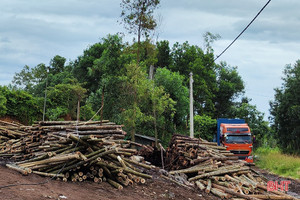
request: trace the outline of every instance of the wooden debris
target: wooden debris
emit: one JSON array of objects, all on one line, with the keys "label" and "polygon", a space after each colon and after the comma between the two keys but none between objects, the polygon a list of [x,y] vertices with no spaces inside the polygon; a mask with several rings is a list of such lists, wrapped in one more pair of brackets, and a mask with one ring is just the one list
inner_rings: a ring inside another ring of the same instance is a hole
[{"label": "wooden debris", "polygon": [[227,151],[222,147],[218,147],[216,143],[208,142],[200,138],[191,138],[181,135],[173,135],[172,139],[166,151],[165,165],[170,171],[170,175],[180,174],[184,174],[188,176],[188,180],[201,190],[214,195],[223,199],[246,199],[250,200],[267,199],[297,199],[279,191],[275,191],[271,192],[267,191],[267,183],[258,174],[254,174],[245,161],[238,160],[237,157],[231,155],[231,153]]},{"label": "wooden debris", "polygon": [[37,122],[31,126],[24,126],[0,123],[0,136],[6,137],[0,145],[0,157],[8,159],[16,162],[12,164],[6,166],[20,172],[25,175],[32,173],[47,177],[59,178],[65,181],[91,181],[99,183],[106,181],[116,188],[120,190],[125,186],[131,185],[134,182],[145,183],[146,179],[150,179],[153,177],[143,172],[153,168],[153,166],[135,161],[129,158],[137,153],[137,149],[130,149],[131,142],[123,140],[125,135],[121,125],[116,125],[106,120],[99,122],[94,122],[58,121],[51,122],[49,121]]}]

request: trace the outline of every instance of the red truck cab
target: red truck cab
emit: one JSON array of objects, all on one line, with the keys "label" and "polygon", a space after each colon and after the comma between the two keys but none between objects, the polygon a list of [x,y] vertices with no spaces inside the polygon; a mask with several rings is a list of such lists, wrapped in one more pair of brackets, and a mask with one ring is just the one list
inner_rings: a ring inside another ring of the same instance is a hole
[{"label": "red truck cab", "polygon": [[242,159],[250,163],[253,163],[252,151],[252,147],[253,147],[251,134],[250,127],[245,123],[221,123],[219,124],[220,140],[220,144],[226,147],[227,150],[239,157],[239,159]]}]

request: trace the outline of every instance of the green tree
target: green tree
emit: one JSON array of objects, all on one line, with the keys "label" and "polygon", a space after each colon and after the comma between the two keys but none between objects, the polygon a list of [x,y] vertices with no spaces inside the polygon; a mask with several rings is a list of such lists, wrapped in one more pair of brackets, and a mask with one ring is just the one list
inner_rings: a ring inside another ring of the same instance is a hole
[{"label": "green tree", "polygon": [[140,57],[140,47],[141,37],[143,36],[148,37],[151,31],[152,31],[156,28],[157,24],[155,19],[154,18],[153,14],[154,10],[159,6],[160,0],[122,0],[121,4],[120,5],[122,9],[121,15],[122,21],[123,24],[130,34],[136,34],[137,36],[137,41],[138,45],[137,52],[137,63],[139,63]]},{"label": "green tree", "polygon": [[222,118],[227,116],[230,112],[231,107],[235,104],[234,103],[235,99],[239,97],[240,95],[244,93],[244,83],[240,75],[238,74],[237,67],[233,67],[229,66],[224,62],[221,62],[217,69],[217,88],[218,88],[216,92],[214,101],[216,110],[215,115],[216,118]]},{"label": "green tree", "polygon": [[92,45],[84,51],[82,55],[77,58],[73,64],[73,74],[76,79],[81,83],[85,83],[85,87],[89,89],[88,93],[94,92],[98,89],[98,85],[100,80],[100,76],[99,71],[93,70],[91,70],[93,67],[95,60],[99,59],[101,57],[105,48],[104,44],[100,42]]},{"label": "green tree", "polygon": [[96,59],[93,61],[93,65],[89,68],[89,76],[94,77],[94,81],[97,77],[99,81],[94,84],[98,84],[99,89],[99,85],[103,86],[107,83],[108,79],[112,76],[117,76],[120,74],[125,62],[126,62],[126,58],[122,56],[122,51],[125,45],[123,44],[122,39],[119,35],[115,34],[117,35],[108,35],[107,38],[103,38],[103,44],[104,49],[100,57]]},{"label": "green tree", "polygon": [[171,71],[179,72],[180,74],[185,76],[185,85],[188,86],[189,80],[189,76],[190,72],[193,72],[194,86],[194,100],[195,112],[201,114],[213,115],[215,110],[214,106],[214,102],[215,94],[217,90],[216,75],[216,67],[213,61],[213,54],[204,54],[203,50],[199,47],[195,45],[191,45],[187,42],[183,43],[184,44],[175,43],[173,47],[171,55],[172,55],[173,63],[170,67]]},{"label": "green tree", "polygon": [[16,73],[12,81],[14,85],[18,88],[24,89],[26,91],[35,96],[41,97],[44,96],[44,92],[46,88],[46,82],[48,82],[49,86],[53,86],[64,82],[68,80],[73,78],[71,71],[71,67],[65,64],[66,58],[57,55],[50,60],[50,65],[46,66],[45,64],[41,63],[36,66],[32,68],[26,65],[23,68],[20,73]]},{"label": "green tree", "polygon": [[97,120],[101,119],[97,116],[95,116],[96,112],[92,109],[92,105],[89,103],[85,104],[85,105],[81,107],[80,114],[80,119],[84,121],[87,121],[93,118],[93,120]]},{"label": "green tree", "polygon": [[[164,87],[160,86],[155,86],[155,83],[151,80],[149,80],[150,84],[149,83],[148,87],[152,87],[151,96],[151,102],[153,111],[152,115],[154,124],[154,133],[156,145],[157,148],[158,146],[158,141],[159,137],[160,137],[164,144],[167,144],[168,142],[171,138],[171,134],[170,129],[168,126],[169,122],[168,124],[169,119],[172,123],[176,108],[175,110],[174,106],[176,103],[170,96],[169,94],[165,92]],[[158,133],[158,129],[161,134],[159,135]]]},{"label": "green tree", "polygon": [[7,101],[6,97],[4,95],[0,93],[0,117],[5,115],[7,111],[6,105]]},{"label": "green tree", "polygon": [[[169,94],[171,99],[172,99],[177,103],[174,107],[176,111],[174,117],[174,118],[170,116],[169,122],[173,125],[169,125],[170,129],[169,130],[170,132],[174,132],[174,125],[179,128],[180,126],[184,126],[185,125],[185,121],[188,113],[189,107],[189,93],[188,88],[184,86],[184,77],[182,76],[177,72],[172,72],[169,70],[165,68],[159,68],[156,72],[154,80],[156,85],[159,86],[163,86],[165,91],[165,92]],[[168,116],[164,116],[167,118],[168,120]]]},{"label": "green tree", "polygon": [[84,98],[87,91],[85,88],[84,88],[79,84],[75,82],[76,83],[70,84],[58,84],[53,87],[49,87],[48,96],[48,104],[47,113],[46,117],[50,119],[51,120],[57,120],[62,119],[67,116],[67,119],[76,119],[76,114],[78,103],[79,102]]},{"label": "green tree", "polygon": [[11,90],[7,87],[2,87],[1,85],[0,90],[1,97],[2,96],[4,96],[6,100],[6,111],[5,115],[12,117],[19,120],[23,123],[26,124],[30,124],[35,121],[41,118],[42,110],[41,105],[41,99],[37,98],[35,98],[31,95],[25,91],[19,90]]},{"label": "green tree", "polygon": [[172,62],[171,55],[171,50],[169,46],[169,41],[165,40],[164,41],[160,41],[156,43],[157,53],[157,66],[160,67],[168,67],[171,63]]},{"label": "green tree", "polygon": [[216,132],[217,124],[217,120],[215,119],[213,119],[209,116],[205,115],[199,116],[201,115],[195,115],[194,117],[194,121],[195,137],[200,137],[209,141],[212,141]]},{"label": "green tree", "polygon": [[207,33],[203,34],[204,44],[206,51],[207,54],[213,53],[213,49],[211,45],[212,45],[213,42],[221,38],[222,37],[218,34],[213,34],[210,32],[205,32]]},{"label": "green tree", "polygon": [[165,127],[165,123],[167,119],[164,118],[164,113],[170,113],[171,116],[174,109],[173,108],[175,103],[164,90],[163,87],[155,86],[152,80],[147,79],[147,74],[142,69],[139,65],[133,63],[126,66],[126,73],[121,78],[123,82],[122,93],[120,94],[122,97],[122,101],[126,103],[124,109],[123,107],[122,115],[125,123],[130,130],[131,134],[131,138],[134,142],[135,138],[135,134],[137,131],[149,136],[162,137],[166,138],[166,136],[162,134],[155,133],[155,122],[158,129],[163,130]]},{"label": "green tree", "polygon": [[98,58],[93,61],[93,65],[89,69],[88,76],[94,80],[92,83],[85,84],[87,89],[89,84],[93,89],[90,94],[86,103],[90,103],[92,106],[94,111],[97,111],[102,105],[102,94],[104,97],[103,118],[111,120],[117,123],[122,123],[121,109],[125,107],[124,103],[120,94],[122,93],[122,80],[119,78],[126,73],[125,64],[130,62],[132,57],[131,53],[123,42],[121,36],[117,35],[109,35],[105,38],[102,39],[102,46],[104,49],[99,58]]},{"label": "green tree", "polygon": [[50,61],[50,72],[51,74],[55,74],[63,72],[65,67],[66,58],[65,58],[61,56],[58,55],[54,56]]},{"label": "green tree", "polygon": [[33,76],[34,76],[29,66],[27,65],[25,65],[21,71],[21,72],[15,74],[14,78],[13,79],[13,84],[14,84],[21,87],[26,91],[31,91],[34,84],[34,80]]},{"label": "green tree", "polygon": [[249,104],[250,100],[244,97],[240,103],[236,103],[232,106],[231,111],[231,116],[228,117],[231,118],[237,118],[244,119],[246,123],[248,123],[249,126],[251,130],[252,135],[255,135],[256,139],[256,146],[260,146],[264,143],[266,139],[270,138],[271,134],[271,130],[268,122],[264,120],[264,113],[261,112],[257,110],[256,106]]},{"label": "green tree", "polygon": [[278,143],[283,150],[287,152],[294,153],[300,153],[299,148],[300,150],[300,94],[299,90],[300,80],[300,59],[293,65],[287,65],[284,70],[283,82],[281,88],[275,88],[275,94],[274,101],[270,102],[272,119],[272,125],[275,131],[275,137]]},{"label": "green tree", "polygon": [[89,89],[88,94],[92,93],[96,93],[98,89],[102,90],[110,80],[114,76],[118,76],[122,71],[123,66],[124,68],[124,63],[129,62],[130,58],[123,56],[123,49],[126,47],[122,40],[122,38],[119,34],[111,35],[110,34],[106,37],[102,38],[100,43],[96,43],[86,50],[84,51],[83,55],[78,57],[74,63],[73,69],[73,73],[76,78],[82,83]]},{"label": "green tree", "polygon": [[125,84],[126,92],[127,97],[126,100],[128,103],[128,108],[123,111],[124,118],[125,122],[131,130],[131,141],[135,141],[136,128],[137,126],[138,121],[144,122],[151,121],[151,117],[144,114],[141,109],[140,103],[143,102],[147,101],[147,99],[150,95],[149,96],[150,91],[148,89],[147,91],[147,86],[148,82],[146,78],[146,75],[142,70],[137,64],[130,64],[126,66],[126,75],[122,77],[123,80]]}]

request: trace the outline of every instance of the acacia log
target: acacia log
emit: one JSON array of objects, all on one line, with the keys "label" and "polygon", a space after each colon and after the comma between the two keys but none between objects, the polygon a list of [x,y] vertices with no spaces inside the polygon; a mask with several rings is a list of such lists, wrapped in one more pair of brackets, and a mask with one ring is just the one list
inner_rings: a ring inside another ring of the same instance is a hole
[{"label": "acacia log", "polygon": [[76,159],[80,159],[80,156],[77,154],[70,154],[72,155],[68,155],[58,156],[54,157],[43,160],[36,161],[30,162],[19,164],[19,166],[24,167],[33,167],[31,166],[46,164],[56,162],[64,162],[70,160]]},{"label": "acacia log", "polygon": [[239,197],[250,200],[259,200],[259,199],[255,197],[251,197],[247,195],[241,194],[225,187],[218,185],[214,183],[213,182],[212,186],[221,190],[225,191],[225,192],[237,197]]},{"label": "acacia log", "polygon": [[32,170],[27,168],[25,168],[12,164],[6,164],[7,167],[11,169],[15,170],[23,174],[23,175],[27,175],[32,172]]},{"label": "acacia log", "polygon": [[48,173],[37,171],[32,171],[32,173],[37,174],[43,176],[49,177],[53,177],[64,178],[65,177],[64,174],[54,174]]},{"label": "acacia log", "polygon": [[207,184],[207,186],[205,190],[206,193],[210,193],[211,189],[211,184],[212,184],[210,179],[208,179]]},{"label": "acacia log", "polygon": [[200,190],[202,190],[206,189],[206,186],[201,183],[200,181],[197,181],[195,182],[197,186]]},{"label": "acacia log", "polygon": [[242,170],[246,170],[249,168],[247,167],[241,167],[241,168],[225,169],[221,169],[220,171],[220,169],[216,171],[211,172],[203,174],[190,178],[189,181],[193,181],[198,179],[207,177],[216,175],[220,175],[223,174],[236,172]]},{"label": "acacia log", "polygon": [[124,187],[120,184],[116,182],[111,179],[107,179],[108,183],[110,184],[119,190],[122,190],[123,188]]}]

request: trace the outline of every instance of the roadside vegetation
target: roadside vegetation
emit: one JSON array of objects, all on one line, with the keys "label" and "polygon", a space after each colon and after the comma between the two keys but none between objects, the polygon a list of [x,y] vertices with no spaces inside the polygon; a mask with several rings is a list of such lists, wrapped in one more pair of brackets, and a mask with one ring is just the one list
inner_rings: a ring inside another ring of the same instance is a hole
[{"label": "roadside vegetation", "polygon": [[257,157],[255,160],[256,165],[262,169],[266,169],[276,174],[284,177],[288,177],[296,179],[300,179],[300,157],[291,155],[283,154],[279,148],[259,147],[254,153]]}]

